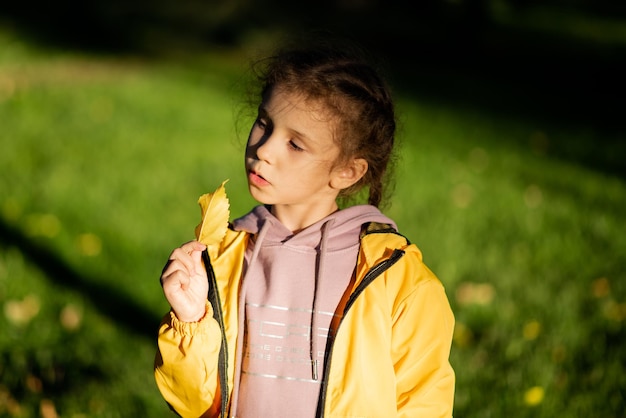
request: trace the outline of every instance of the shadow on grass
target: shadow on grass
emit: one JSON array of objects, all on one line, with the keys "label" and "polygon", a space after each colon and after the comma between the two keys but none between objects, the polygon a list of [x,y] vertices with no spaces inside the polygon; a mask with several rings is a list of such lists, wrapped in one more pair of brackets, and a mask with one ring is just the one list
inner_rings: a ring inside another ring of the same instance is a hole
[{"label": "shadow on grass", "polygon": [[[262,3],[236,3],[216,1],[208,5],[192,0],[183,0],[173,8],[166,2],[124,2],[120,0],[83,2],[68,0],[51,3],[37,0],[5,4],[4,20],[30,40],[67,48],[97,52],[142,54],[174,59],[186,54],[190,56],[215,47],[235,49],[251,39],[261,39],[271,33],[300,34],[318,30],[348,36],[382,57],[398,93],[422,101],[481,112],[495,119],[503,117],[522,120],[539,129],[589,132],[581,137],[552,138],[550,156],[572,162],[602,173],[626,178],[626,137],[623,124],[623,98],[626,94],[622,75],[626,73],[626,41],[603,41],[603,36],[577,36],[558,29],[568,17],[602,19],[613,22],[626,21],[626,6],[610,1],[583,1],[569,6],[559,2],[547,2],[560,13],[553,21],[554,32],[539,31],[531,26],[498,24],[492,17],[487,1],[451,2],[428,0],[421,2],[327,2],[272,0]],[[528,1],[510,0],[501,3],[509,7],[512,19],[523,14]]]},{"label": "shadow on grass", "polygon": [[47,275],[56,285],[60,285],[84,295],[99,312],[108,317],[120,327],[124,328],[135,335],[156,340],[156,334],[161,318],[156,316],[148,310],[135,302],[131,297],[116,290],[115,288],[98,283],[105,282],[94,277],[87,278],[75,271],[61,258],[51,250],[35,243],[27,237],[19,230],[0,219],[0,246],[8,247],[12,246],[18,248],[29,262]]},{"label": "shadow on grass", "polygon": [[[150,407],[149,401],[134,389],[120,390],[119,385],[127,385],[120,379],[124,374],[125,365],[120,366],[120,359],[128,353],[110,345],[108,335],[88,336],[83,332],[68,332],[59,337],[46,340],[43,344],[36,337],[23,339],[18,334],[12,343],[0,348],[0,417],[8,404],[20,409],[20,416],[51,416],[48,411],[58,408],[59,416],[70,410],[77,410],[102,417],[104,410],[116,416],[145,416]],[[103,316],[114,322],[116,328],[144,339],[153,340],[156,347],[156,337],[160,318],[135,302],[132,298],[110,286],[97,283],[100,278],[79,273],[50,249],[37,244],[0,217],[0,248],[15,248],[21,252],[26,262],[38,269],[54,284],[83,295],[93,308]],[[108,393],[101,393],[103,388],[110,388],[117,386]]]},{"label": "shadow on grass", "polygon": [[[389,55],[388,66],[398,92],[421,101],[472,113],[480,113],[493,120],[501,118],[512,121],[518,121],[550,137],[546,156],[574,163],[597,172],[626,179],[626,126],[623,121],[623,98],[626,94],[626,85],[622,80],[626,70],[626,45],[605,45],[601,43],[576,41],[564,36],[547,36],[520,29],[484,25],[468,38],[481,41],[461,41],[465,29],[459,29],[456,36],[440,37],[438,42],[432,43],[420,38],[406,38],[399,41],[400,49],[410,53]],[[503,137],[502,142],[528,148],[531,132],[525,138]]]}]

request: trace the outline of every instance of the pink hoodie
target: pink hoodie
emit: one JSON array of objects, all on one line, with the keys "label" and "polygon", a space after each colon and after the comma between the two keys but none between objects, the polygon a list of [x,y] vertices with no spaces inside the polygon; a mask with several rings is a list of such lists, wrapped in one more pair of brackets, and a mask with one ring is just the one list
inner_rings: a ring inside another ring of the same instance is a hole
[{"label": "pink hoodie", "polygon": [[246,251],[244,271],[239,303],[240,330],[245,330],[238,339],[237,358],[231,415],[239,418],[256,417],[300,417],[315,416],[322,375],[324,358],[331,320],[342,313],[337,311],[338,305],[353,276],[359,247],[359,235],[363,224],[369,222],[388,223],[395,227],[395,223],[373,206],[359,205],[338,211],[295,234],[288,229],[263,206],[258,206],[245,216],[233,222],[233,228],[254,234]]}]

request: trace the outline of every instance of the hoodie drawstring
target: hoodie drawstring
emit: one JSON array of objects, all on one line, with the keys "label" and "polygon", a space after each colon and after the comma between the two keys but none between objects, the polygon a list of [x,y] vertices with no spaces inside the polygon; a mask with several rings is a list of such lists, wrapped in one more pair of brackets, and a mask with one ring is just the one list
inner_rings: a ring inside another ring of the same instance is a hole
[{"label": "hoodie drawstring", "polygon": [[[271,222],[267,221],[262,226],[256,237],[252,254],[248,263],[247,264],[247,269],[241,283],[241,288],[239,298],[239,318],[245,318],[245,300],[246,286],[247,282],[245,278],[256,261],[264,239],[268,231],[271,227]],[[241,363],[236,361],[233,388],[235,388],[231,401],[231,410],[230,415],[234,417],[236,413],[241,372],[240,371]],[[241,353],[243,350],[243,344],[244,338],[237,338],[237,352]]]},{"label": "hoodie drawstring", "polygon": [[331,227],[335,219],[331,219],[324,223],[321,228],[321,237],[318,262],[315,274],[314,290],[313,294],[311,312],[311,320],[309,332],[310,352],[310,358],[312,369],[312,376],[313,380],[319,380],[319,375],[318,368],[319,364],[318,355],[318,349],[317,300],[319,286],[319,282],[324,273],[324,265],[327,248],[328,235],[327,230]]}]

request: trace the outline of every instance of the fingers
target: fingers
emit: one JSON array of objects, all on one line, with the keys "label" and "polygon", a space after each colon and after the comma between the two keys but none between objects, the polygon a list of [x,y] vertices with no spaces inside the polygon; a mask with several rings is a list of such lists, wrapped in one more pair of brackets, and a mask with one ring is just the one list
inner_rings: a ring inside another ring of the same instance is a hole
[{"label": "fingers", "polygon": [[191,241],[174,250],[170,256],[162,271],[161,278],[161,285],[168,278],[175,273],[180,272],[187,276],[193,276],[197,274],[202,274],[203,271],[201,259],[202,253],[206,248],[206,246],[196,241]]},{"label": "fingers", "polygon": [[179,290],[185,290],[189,288],[191,281],[191,277],[186,271],[182,270],[175,270],[169,274],[161,276],[161,284],[166,295],[166,296],[170,294]]},{"label": "fingers", "polygon": [[162,272],[160,279],[164,294],[178,318],[184,322],[191,322],[196,321],[204,314],[208,288],[207,274],[202,262],[202,253],[207,247],[196,241],[191,241],[175,249],[171,254]]},{"label": "fingers", "polygon": [[189,252],[196,251],[200,251],[200,252],[206,249],[206,246],[198,241],[194,240],[186,243],[181,246],[180,248],[189,253]]}]

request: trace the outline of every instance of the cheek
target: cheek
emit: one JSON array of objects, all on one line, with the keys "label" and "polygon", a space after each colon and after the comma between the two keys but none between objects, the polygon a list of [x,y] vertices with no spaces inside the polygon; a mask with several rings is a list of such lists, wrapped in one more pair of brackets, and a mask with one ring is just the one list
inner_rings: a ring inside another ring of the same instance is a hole
[{"label": "cheek", "polygon": [[256,147],[257,149],[258,144],[260,141],[261,136],[258,129],[253,128],[250,132],[250,133],[247,140],[246,145],[245,155],[248,156],[254,154]]},{"label": "cheek", "polygon": [[261,135],[259,134],[259,130],[254,127],[250,130],[247,141],[247,147],[252,146],[258,142]]}]

